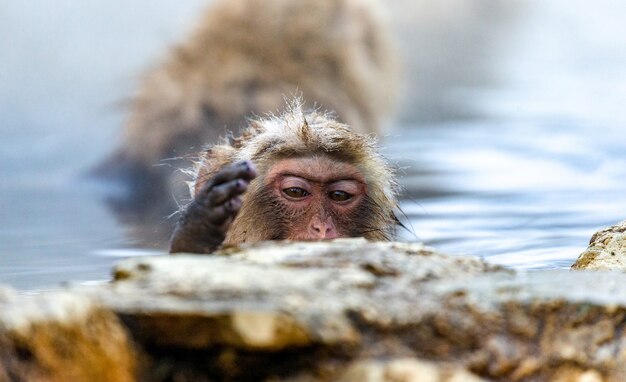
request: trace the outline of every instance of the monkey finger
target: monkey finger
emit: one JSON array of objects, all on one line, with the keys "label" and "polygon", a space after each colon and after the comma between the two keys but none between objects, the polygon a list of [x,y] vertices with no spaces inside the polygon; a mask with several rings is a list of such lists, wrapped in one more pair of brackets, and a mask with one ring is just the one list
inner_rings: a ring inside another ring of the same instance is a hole
[{"label": "monkey finger", "polygon": [[217,185],[210,189],[206,195],[209,205],[217,205],[222,204],[232,197],[242,194],[246,191],[249,183],[245,180],[241,179],[236,179],[225,183]]},{"label": "monkey finger", "polygon": [[242,205],[242,201],[241,197],[237,196],[230,199],[223,204],[212,208],[209,214],[207,214],[207,218],[212,224],[216,225],[220,225],[230,218],[234,218],[239,211]]},{"label": "monkey finger", "polygon": [[257,172],[256,167],[251,161],[247,160],[243,161],[240,161],[225,167],[218,172],[214,177],[211,182],[212,186],[218,185],[236,179],[241,179],[249,181],[253,179],[257,176]]}]

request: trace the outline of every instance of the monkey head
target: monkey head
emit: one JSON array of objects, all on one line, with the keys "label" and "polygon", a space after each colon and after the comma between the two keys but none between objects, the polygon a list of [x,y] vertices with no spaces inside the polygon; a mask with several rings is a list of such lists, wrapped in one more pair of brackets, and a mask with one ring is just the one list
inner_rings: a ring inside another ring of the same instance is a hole
[{"label": "monkey head", "polygon": [[394,213],[397,206],[397,185],[393,171],[376,149],[376,142],[373,137],[355,133],[347,125],[337,122],[329,114],[303,110],[301,101],[292,101],[284,114],[252,121],[242,135],[208,149],[199,165],[195,183],[192,188],[196,199],[222,169],[234,163],[252,163],[256,166],[255,175],[237,202],[238,212],[225,232],[225,244],[287,239],[294,240],[327,239],[341,237],[364,237],[371,240],[389,240],[394,234],[398,221]]}]

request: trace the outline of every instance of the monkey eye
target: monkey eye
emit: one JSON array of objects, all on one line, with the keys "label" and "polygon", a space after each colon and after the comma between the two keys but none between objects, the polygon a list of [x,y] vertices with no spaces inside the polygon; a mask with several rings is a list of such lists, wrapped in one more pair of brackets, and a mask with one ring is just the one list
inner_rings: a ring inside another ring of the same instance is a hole
[{"label": "monkey eye", "polygon": [[353,195],[344,191],[340,191],[336,190],[338,191],[333,191],[328,194],[331,200],[339,202],[341,202],[349,200],[353,197]]},{"label": "monkey eye", "polygon": [[301,188],[297,187],[290,187],[282,190],[284,194],[292,198],[302,198],[307,196],[311,193]]}]

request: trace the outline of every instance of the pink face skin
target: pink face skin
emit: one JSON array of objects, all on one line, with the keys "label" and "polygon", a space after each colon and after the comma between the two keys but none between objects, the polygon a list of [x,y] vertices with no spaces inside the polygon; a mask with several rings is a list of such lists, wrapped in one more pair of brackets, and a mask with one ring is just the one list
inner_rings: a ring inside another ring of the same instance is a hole
[{"label": "pink face skin", "polygon": [[286,239],[297,240],[311,240],[330,239],[348,236],[337,221],[337,217],[347,216],[361,204],[367,190],[365,180],[358,169],[347,163],[336,161],[326,157],[289,158],[278,162],[267,172],[267,183],[272,189],[274,193],[289,211],[292,218],[292,228],[288,234]]}]

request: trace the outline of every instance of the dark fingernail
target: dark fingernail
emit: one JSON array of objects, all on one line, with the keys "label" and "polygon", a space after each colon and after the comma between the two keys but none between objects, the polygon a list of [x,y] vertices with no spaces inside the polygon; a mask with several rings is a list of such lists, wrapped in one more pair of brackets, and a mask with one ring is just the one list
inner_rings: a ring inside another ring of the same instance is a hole
[{"label": "dark fingernail", "polygon": [[256,175],[257,172],[255,164],[251,161],[249,160],[245,160],[247,161],[243,162],[243,166],[242,166],[245,170],[248,173]]}]

